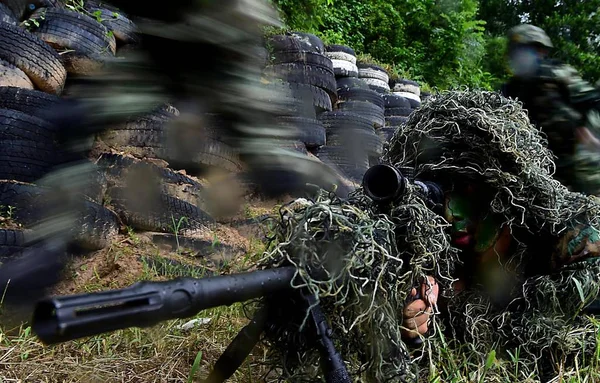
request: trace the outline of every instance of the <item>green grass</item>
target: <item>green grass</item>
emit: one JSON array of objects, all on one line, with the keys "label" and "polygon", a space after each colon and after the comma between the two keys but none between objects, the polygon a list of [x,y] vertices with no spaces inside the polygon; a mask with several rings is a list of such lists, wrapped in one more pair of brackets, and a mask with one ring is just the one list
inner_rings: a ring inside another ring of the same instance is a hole
[{"label": "green grass", "polygon": [[[52,346],[43,346],[32,333],[30,327],[0,328],[0,382],[197,382],[206,377],[214,363],[240,329],[247,323],[241,303],[229,306],[214,308],[199,313],[193,318],[210,318],[210,322],[187,331],[178,328],[189,319],[167,321],[150,328],[131,328]],[[428,371],[422,370],[421,382],[446,383],[498,382],[504,383],[541,381],[533,374],[526,371],[523,357],[518,350],[513,350],[508,357],[500,358],[495,350],[491,350],[483,357],[477,355],[466,345],[457,345],[450,339],[441,338],[442,349],[427,350],[424,356],[426,361],[429,353],[438,356],[436,362],[429,365]],[[141,280],[172,278],[183,276],[202,277],[207,275],[208,268],[182,264],[144,265],[133,280],[117,284],[103,275],[102,267],[136,257],[141,252],[152,258],[158,256],[158,251],[146,243],[131,230],[123,239],[101,254],[102,263],[83,264],[72,270],[73,278],[88,278],[77,286],[77,292],[90,292],[119,287]],[[561,361],[556,361],[560,374],[552,382],[581,383],[600,382],[600,348],[593,359],[571,368],[560,368]],[[264,360],[264,351],[258,346],[229,382],[262,382],[265,371],[261,364]],[[254,264],[265,246],[257,240],[252,240],[248,254],[218,270],[209,270],[213,272],[236,272]],[[596,321],[597,335],[600,345],[600,322]],[[183,259],[180,255],[173,253],[174,259]]]}]

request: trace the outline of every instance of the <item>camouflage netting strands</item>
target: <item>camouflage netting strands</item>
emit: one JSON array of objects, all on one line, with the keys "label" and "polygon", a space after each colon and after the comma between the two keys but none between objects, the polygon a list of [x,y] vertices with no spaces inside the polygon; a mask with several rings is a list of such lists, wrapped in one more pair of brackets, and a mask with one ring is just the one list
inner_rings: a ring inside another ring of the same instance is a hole
[{"label": "camouflage netting strands", "polygon": [[[419,278],[428,275],[435,275],[447,292],[457,253],[450,248],[445,230],[446,223],[426,207],[418,195],[410,187],[390,216],[373,211],[369,201],[359,190],[344,201],[330,195],[323,194],[314,201],[300,199],[281,209],[281,214],[276,223],[271,245],[262,262],[263,268],[293,264],[298,270],[293,284],[296,289],[304,287],[320,298],[321,306],[328,318],[338,350],[346,362],[351,375],[374,382],[399,381],[413,381],[418,376],[410,362],[407,348],[400,338],[403,308],[411,287],[416,285]],[[314,335],[298,335],[306,320],[306,308],[284,296],[277,300],[271,316],[273,322],[265,338],[270,353],[265,359],[274,367],[282,370],[282,378],[296,382],[303,381],[310,382],[319,381],[318,354],[309,348],[314,345]]]},{"label": "camouflage netting strands", "polygon": [[[590,224],[590,236],[598,236],[600,206],[595,198],[572,192],[551,177],[554,167],[552,156],[546,146],[546,139],[530,122],[521,104],[490,92],[455,91],[434,95],[397,131],[384,155],[384,162],[414,168],[417,177],[471,181],[487,185],[493,192],[490,210],[500,215],[511,229],[528,233],[530,238],[558,238],[582,223]],[[592,259],[570,265],[547,276],[520,276],[522,288],[510,304],[495,304],[477,290],[460,293],[449,303],[450,325],[453,334],[467,341],[479,360],[484,360],[489,350],[512,351],[520,347],[519,373],[549,377],[556,374],[560,363],[565,368],[592,362],[596,344],[593,322],[577,314],[599,294],[600,266]],[[510,262],[523,264],[527,262],[550,263],[552,254],[545,253],[530,243],[518,243],[516,254]],[[439,337],[433,336],[426,346],[434,364],[445,365],[443,361],[447,357]],[[423,248],[431,249],[431,240],[425,235],[418,239]],[[501,372],[515,371],[513,364]],[[439,249],[437,254],[444,254],[448,249]],[[506,368],[498,367],[495,372]]]}]

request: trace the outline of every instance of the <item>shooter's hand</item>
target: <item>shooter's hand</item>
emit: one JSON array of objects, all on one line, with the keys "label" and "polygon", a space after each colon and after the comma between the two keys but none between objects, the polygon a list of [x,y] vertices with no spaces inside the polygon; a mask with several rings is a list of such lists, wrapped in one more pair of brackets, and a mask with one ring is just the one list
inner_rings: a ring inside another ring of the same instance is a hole
[{"label": "shooter's hand", "polygon": [[424,281],[419,288],[419,292],[415,287],[411,290],[410,297],[415,299],[405,307],[403,313],[404,318],[403,325],[402,336],[407,339],[412,339],[425,334],[428,330],[429,320],[434,311],[437,306],[437,302],[439,291],[439,286],[433,277],[428,276],[426,282]]}]

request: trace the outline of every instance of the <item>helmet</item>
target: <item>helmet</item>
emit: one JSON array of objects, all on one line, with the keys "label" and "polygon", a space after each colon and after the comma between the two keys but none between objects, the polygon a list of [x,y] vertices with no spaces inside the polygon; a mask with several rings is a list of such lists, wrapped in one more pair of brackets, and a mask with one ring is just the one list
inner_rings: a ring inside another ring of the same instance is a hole
[{"label": "helmet", "polygon": [[508,33],[508,37],[510,44],[539,45],[549,48],[553,48],[553,45],[550,39],[543,29],[529,24],[521,24],[510,29]]}]

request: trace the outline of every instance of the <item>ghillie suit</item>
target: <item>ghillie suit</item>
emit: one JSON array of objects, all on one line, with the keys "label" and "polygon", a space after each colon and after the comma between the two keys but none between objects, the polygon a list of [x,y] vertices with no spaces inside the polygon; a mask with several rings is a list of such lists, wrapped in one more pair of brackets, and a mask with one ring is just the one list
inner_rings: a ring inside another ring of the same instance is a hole
[{"label": "ghillie suit", "polygon": [[[518,241],[509,263],[520,283],[509,302],[497,302],[485,294],[472,289],[455,294],[451,287],[457,269],[462,263],[459,250],[451,245],[448,223],[429,209],[412,187],[383,214],[359,189],[344,201],[325,195],[315,201],[297,201],[283,208],[263,263],[267,267],[290,263],[298,267],[296,287],[306,286],[321,297],[321,304],[328,315],[339,350],[347,362],[351,373],[369,381],[414,381],[427,375],[449,381],[462,373],[451,358],[454,343],[448,336],[467,345],[467,352],[460,355],[467,364],[480,364],[491,350],[497,350],[502,357],[519,346],[520,357],[517,374],[513,365],[497,364],[496,370],[488,372],[487,379],[494,381],[493,373],[498,372],[514,382],[530,375],[547,376],[554,374],[558,364],[588,361],[596,348],[593,322],[577,314],[599,294],[600,266],[583,258],[599,254],[593,241],[598,239],[600,205],[594,198],[570,192],[551,176],[554,165],[544,137],[530,123],[520,104],[490,92],[450,92],[432,96],[394,136],[382,160],[393,165],[414,168],[416,178],[444,181],[484,183],[492,192],[490,209],[501,216]],[[271,326],[264,340],[271,350],[267,360],[284,376],[294,381],[314,381],[318,373],[317,354],[308,352],[312,339],[297,334],[306,313],[296,302],[277,301],[274,309],[280,319]],[[447,307],[438,318],[434,317],[433,332],[423,345],[421,357],[410,359],[408,349],[401,339],[402,313],[409,292],[424,275],[433,275],[438,281]]]},{"label": "ghillie suit", "polygon": [[[572,192],[553,178],[554,165],[544,137],[531,125],[521,104],[487,92],[451,92],[433,97],[426,105],[412,115],[407,124],[394,136],[383,160],[401,166],[413,167],[417,177],[440,180],[451,178],[456,182],[483,183],[491,193],[490,211],[502,217],[517,243],[511,259],[504,266],[511,269],[520,282],[512,293],[513,300],[508,303],[496,303],[475,289],[459,294],[448,303],[451,330],[454,335],[463,337],[474,351],[483,357],[493,348],[505,352],[520,348],[521,358],[520,379],[532,372],[544,376],[552,375],[560,363],[570,364],[577,358],[580,364],[591,361],[596,348],[594,324],[577,314],[598,295],[600,287],[600,266],[598,262],[598,230],[600,226],[600,205],[595,198]],[[440,344],[433,338],[431,347],[432,357],[441,360],[445,357]],[[421,239],[423,248],[435,246],[425,234]]]}]

